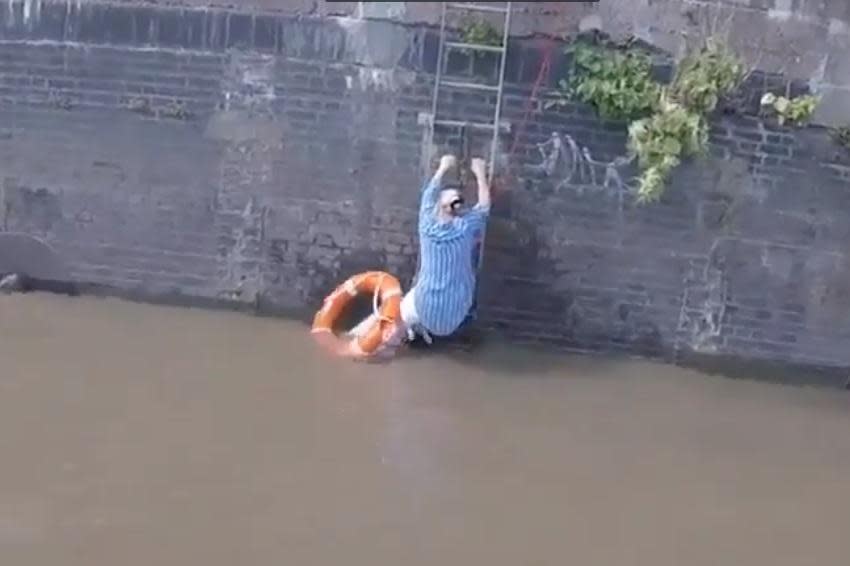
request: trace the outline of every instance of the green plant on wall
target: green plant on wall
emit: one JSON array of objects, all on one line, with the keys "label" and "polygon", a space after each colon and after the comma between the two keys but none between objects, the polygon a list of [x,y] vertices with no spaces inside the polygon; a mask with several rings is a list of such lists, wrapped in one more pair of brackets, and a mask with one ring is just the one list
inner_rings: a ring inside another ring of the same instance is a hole
[{"label": "green plant on wall", "polygon": [[766,110],[774,114],[779,125],[789,124],[798,125],[808,121],[811,117],[819,102],[819,97],[811,95],[806,95],[789,99],[784,96],[779,96],[768,92],[761,98],[761,106],[763,110]]},{"label": "green plant on wall", "polygon": [[[657,201],[663,193],[671,173],[685,158],[705,153],[708,145],[708,120],[720,102],[738,88],[745,76],[745,67],[737,55],[711,37],[701,48],[692,51],[682,60],[670,85],[665,87],[653,80],[650,56],[640,51],[626,51],[610,47],[579,44],[568,48],[573,54],[573,72],[569,81],[561,79],[559,92],[545,106],[565,104],[569,99],[591,104],[602,118],[630,120],[628,145],[630,154],[637,160],[639,170],[637,196],[640,203]],[[807,95],[791,99],[768,93],[762,100],[762,107],[773,112],[779,124],[801,125],[810,119],[819,101],[818,97]],[[850,126],[832,132],[837,142],[850,149]]]},{"label": "green plant on wall", "polygon": [[704,153],[708,142],[708,126],[703,116],[669,99],[666,93],[661,97],[658,111],[650,117],[635,121],[629,126],[629,151],[637,157],[640,170],[638,192],[638,201],[642,203],[658,200],[664,191],[668,177],[674,168],[679,165],[683,158]]},{"label": "green plant on wall", "polygon": [[561,105],[573,98],[592,105],[603,118],[615,120],[631,120],[647,116],[655,109],[659,99],[660,86],[652,77],[652,68],[650,59],[646,54],[636,51],[625,51],[582,44],[578,44],[568,49],[573,57],[573,69],[571,81],[560,80],[561,93],[547,105]]},{"label": "green plant on wall", "polygon": [[[495,27],[485,20],[472,19],[465,22],[460,30],[461,38],[463,43],[498,47],[502,45],[503,38],[501,33]],[[471,51],[475,56],[482,56],[485,52],[472,50],[464,50],[468,55]]]},{"label": "green plant on wall", "polygon": [[680,64],[671,87],[671,97],[693,112],[703,115],[709,114],[715,110],[719,101],[738,87],[744,75],[744,66],[733,52],[710,39],[703,48],[686,56]]},{"label": "green plant on wall", "polygon": [[650,118],[633,123],[629,130],[629,149],[637,157],[639,169],[638,201],[642,203],[658,201],[665,190],[670,173],[684,158],[705,153],[708,143],[708,115],[715,110],[720,100],[737,88],[743,77],[744,68],[736,56],[725,48],[709,40],[704,47],[688,55],[679,66],[673,82],[663,93],[656,113]]},{"label": "green plant on wall", "polygon": [[679,66],[672,83],[666,88],[652,78],[651,60],[647,54],[604,47],[581,45],[570,48],[574,55],[574,72],[570,82],[561,81],[561,94],[550,104],[561,104],[568,99],[576,99],[592,105],[603,118],[629,120],[629,151],[637,159],[639,171],[638,201],[642,203],[657,201],[663,193],[671,172],[684,158],[704,153],[708,143],[707,116],[715,110],[720,100],[736,89],[743,77],[744,67],[733,53],[715,42],[709,40],[704,47],[688,55]]}]

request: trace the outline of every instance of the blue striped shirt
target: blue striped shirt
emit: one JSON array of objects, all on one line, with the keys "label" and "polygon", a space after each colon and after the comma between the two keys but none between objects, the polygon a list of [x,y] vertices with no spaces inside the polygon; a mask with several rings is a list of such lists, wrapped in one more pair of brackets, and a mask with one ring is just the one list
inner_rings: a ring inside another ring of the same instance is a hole
[{"label": "blue striped shirt", "polygon": [[476,274],[473,259],[473,251],[477,238],[482,236],[490,208],[478,205],[448,222],[441,222],[436,216],[436,207],[440,191],[440,185],[433,179],[426,184],[422,195],[419,213],[420,266],[415,287],[415,306],[421,325],[432,334],[439,336],[449,336],[460,326],[469,312],[474,300]]}]

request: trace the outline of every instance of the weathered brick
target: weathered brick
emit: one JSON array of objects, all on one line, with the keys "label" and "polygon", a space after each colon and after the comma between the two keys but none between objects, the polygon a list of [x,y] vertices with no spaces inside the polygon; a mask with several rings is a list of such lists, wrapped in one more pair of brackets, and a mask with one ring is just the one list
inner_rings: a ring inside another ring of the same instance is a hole
[{"label": "weathered brick", "polygon": [[233,13],[228,15],[227,22],[227,41],[226,46],[229,48],[246,48],[254,45],[254,15]]},{"label": "weathered brick", "polygon": [[262,51],[267,51],[276,52],[278,47],[280,28],[280,24],[278,20],[272,16],[267,16],[259,15],[255,17],[254,30],[254,47]]},{"label": "weathered brick", "polygon": [[204,47],[208,49],[219,50],[225,47],[227,39],[227,13],[216,10],[204,10],[205,19],[204,32]]},{"label": "weathered brick", "polygon": [[767,154],[771,155],[782,156],[786,157],[791,156],[791,150],[788,146],[770,144],[766,143],[759,146],[759,150]]}]

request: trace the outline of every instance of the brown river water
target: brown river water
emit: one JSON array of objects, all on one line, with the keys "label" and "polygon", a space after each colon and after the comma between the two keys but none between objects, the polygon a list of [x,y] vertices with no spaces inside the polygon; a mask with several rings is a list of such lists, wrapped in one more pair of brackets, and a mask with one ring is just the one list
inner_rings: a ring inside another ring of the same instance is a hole
[{"label": "brown river water", "polygon": [[731,380],[643,362],[552,356],[497,346],[470,354],[425,353],[378,366],[330,359],[314,347],[305,325],[232,313],[148,306],[106,299],[30,295],[0,297],[0,564],[7,566],[256,565],[669,566],[735,565],[842,566],[850,563],[850,395],[840,391]]}]

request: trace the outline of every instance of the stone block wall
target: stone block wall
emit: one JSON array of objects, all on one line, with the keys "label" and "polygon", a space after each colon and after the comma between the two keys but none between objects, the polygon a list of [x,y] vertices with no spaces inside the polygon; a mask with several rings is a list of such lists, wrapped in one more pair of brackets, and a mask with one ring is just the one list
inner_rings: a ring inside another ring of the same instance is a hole
[{"label": "stone block wall", "polygon": [[[440,130],[430,144],[419,117],[430,109],[437,40],[431,28],[345,18],[294,18],[284,15],[104,3],[48,2],[26,15],[24,2],[14,0],[0,15],[0,229],[42,237],[62,253],[77,280],[148,298],[234,301],[264,311],[310,315],[336,283],[361,269],[388,269],[408,284],[416,269],[415,212],[425,163],[448,149],[465,155],[486,152],[487,137]],[[583,351],[618,351],[658,357],[694,352],[835,367],[850,365],[850,155],[817,128],[796,131],[774,127],[745,116],[718,116],[713,130],[712,155],[681,168],[661,204],[636,206],[623,124],[602,122],[584,105],[547,109],[531,95],[547,45],[517,38],[511,46],[503,117],[512,129],[500,139],[494,217],[488,231],[477,328],[501,333],[513,340]],[[441,99],[441,117],[487,120],[495,101],[491,93],[454,92]],[[493,78],[494,60],[460,57],[450,60],[450,72],[476,80]],[[569,65],[557,47],[553,74],[542,87],[552,86]],[[777,75],[755,75],[750,98]]]},{"label": "stone block wall", "polygon": [[[845,0],[570,0],[555,2],[512,2],[513,12],[511,31],[515,37],[531,37],[537,35],[568,37],[581,31],[597,29],[620,41],[636,40],[659,47],[676,57],[682,56],[689,45],[697,44],[710,35],[729,43],[750,65],[772,73],[780,73],[809,84],[823,98],[815,117],[817,123],[838,126],[850,122],[850,4]],[[440,24],[441,2],[348,2],[321,0],[151,0],[110,0],[114,3],[129,5],[184,7],[213,7],[237,10],[244,13],[285,15],[295,17],[316,17],[339,16],[391,21],[414,26]],[[26,0],[30,13],[37,13],[40,5],[58,0]],[[463,15],[453,12],[448,17],[449,26],[463,22]],[[497,26],[501,21],[499,15],[483,15]],[[101,2],[105,0],[76,0],[77,5]]]}]

